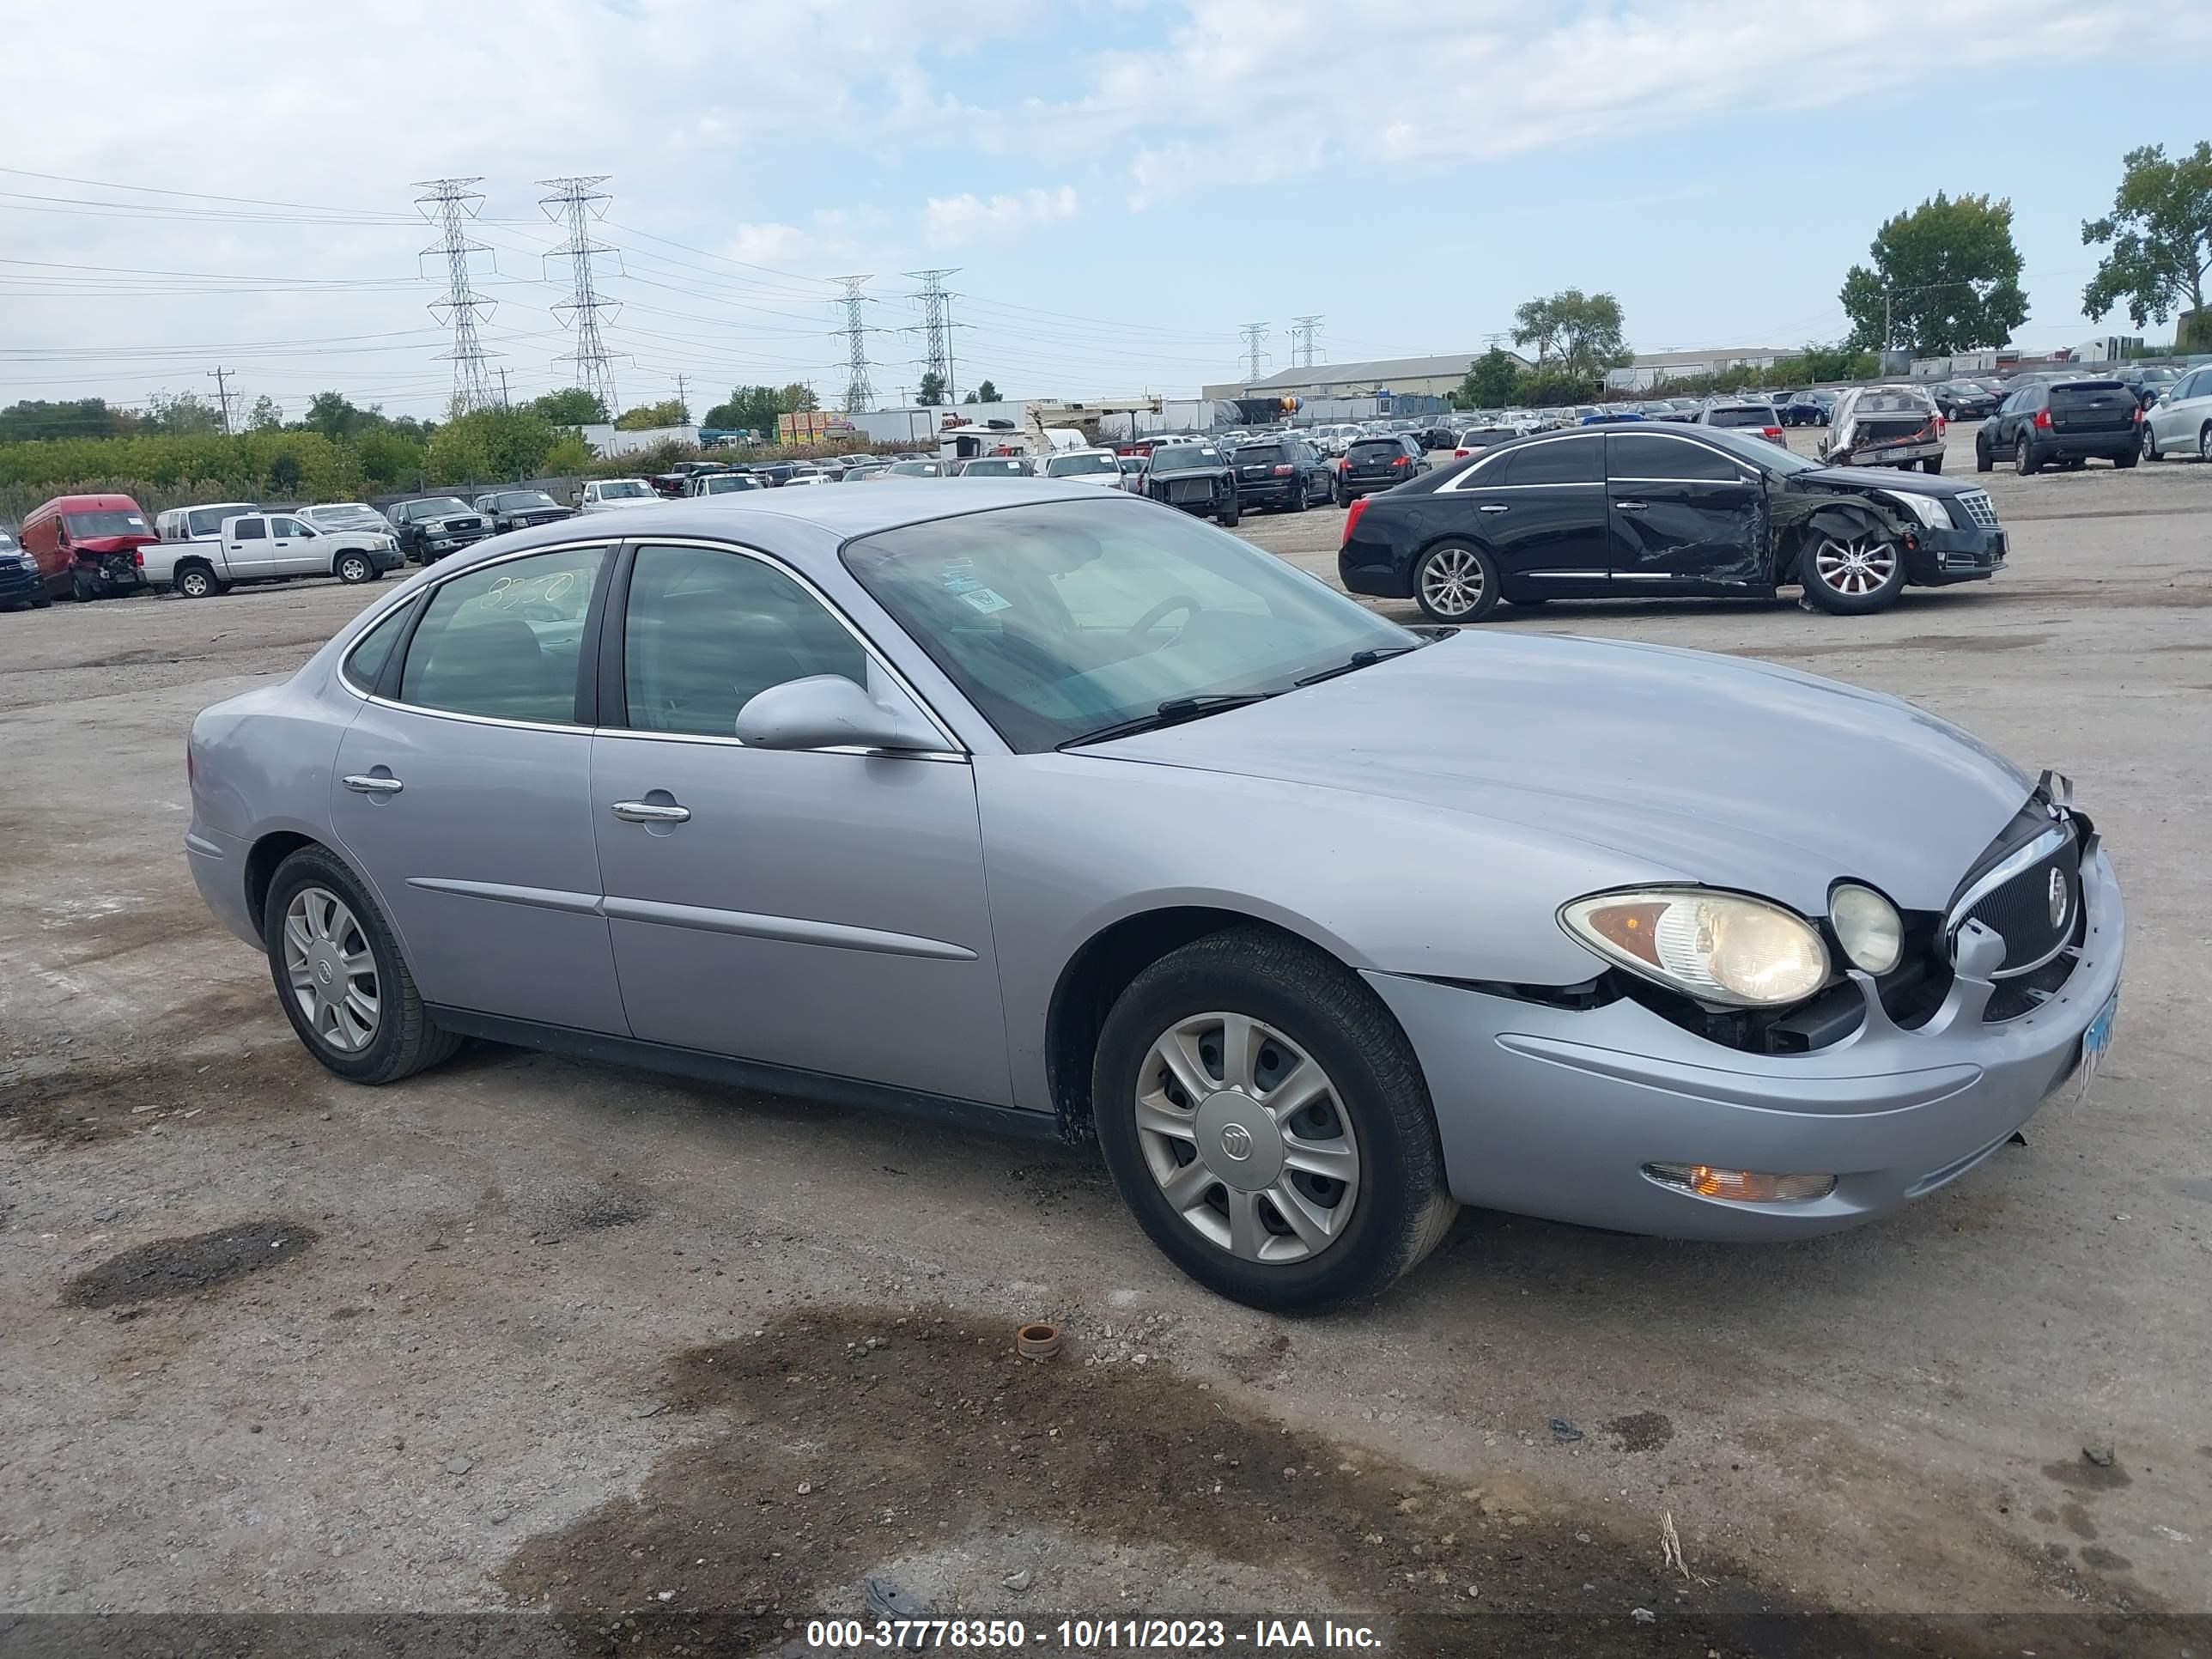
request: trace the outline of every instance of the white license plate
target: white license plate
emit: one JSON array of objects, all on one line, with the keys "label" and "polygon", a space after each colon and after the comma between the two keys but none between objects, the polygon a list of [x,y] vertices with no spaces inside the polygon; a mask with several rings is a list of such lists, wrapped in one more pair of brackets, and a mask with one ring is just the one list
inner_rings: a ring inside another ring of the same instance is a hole
[{"label": "white license plate", "polygon": [[2118,993],[2117,987],[2085,1032],[2082,1040],[2081,1057],[2078,1069],[2080,1097],[2086,1099],[2096,1073],[2111,1044],[2117,1012]]}]

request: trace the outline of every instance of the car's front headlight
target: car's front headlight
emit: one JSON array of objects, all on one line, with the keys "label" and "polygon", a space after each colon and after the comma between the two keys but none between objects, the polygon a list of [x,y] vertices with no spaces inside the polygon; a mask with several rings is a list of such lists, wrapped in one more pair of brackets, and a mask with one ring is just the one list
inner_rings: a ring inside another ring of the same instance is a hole
[{"label": "car's front headlight", "polygon": [[1874,890],[1853,882],[1837,884],[1830,896],[1830,923],[1845,954],[1856,967],[1878,976],[1895,969],[1902,957],[1904,933],[1902,919],[1893,903]]},{"label": "car's front headlight", "polygon": [[37,561],[33,556],[27,554],[23,554],[16,560],[20,567],[24,570],[34,572],[38,569]]},{"label": "car's front headlight", "polygon": [[1913,514],[1924,526],[1938,530],[1952,528],[1945,502],[1933,496],[1909,491],[1885,491],[1891,500],[1899,502]]},{"label": "car's front headlight", "polygon": [[1705,1002],[1747,1007],[1779,1006],[1799,1001],[1818,990],[1829,978],[1829,955],[1816,929],[1795,913],[1761,899],[1699,889],[1650,889],[1596,895],[1569,902],[1559,912],[1561,923],[1573,937],[1624,969]]}]

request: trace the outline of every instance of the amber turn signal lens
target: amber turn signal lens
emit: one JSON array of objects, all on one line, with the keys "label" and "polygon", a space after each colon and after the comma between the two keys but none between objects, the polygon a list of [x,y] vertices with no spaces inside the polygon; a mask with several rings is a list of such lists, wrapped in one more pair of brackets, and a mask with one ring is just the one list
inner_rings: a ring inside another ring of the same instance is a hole
[{"label": "amber turn signal lens", "polygon": [[1802,1203],[1825,1198],[1835,1189],[1836,1177],[1829,1174],[1770,1174],[1698,1164],[1655,1163],[1643,1166],[1645,1175],[1656,1182],[1710,1198],[1754,1203]]}]

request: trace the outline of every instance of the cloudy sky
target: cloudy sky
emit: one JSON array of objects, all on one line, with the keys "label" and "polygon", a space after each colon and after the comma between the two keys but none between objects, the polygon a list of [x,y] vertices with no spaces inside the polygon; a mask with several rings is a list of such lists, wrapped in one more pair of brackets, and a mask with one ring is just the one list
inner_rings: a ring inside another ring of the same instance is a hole
[{"label": "cloudy sky", "polygon": [[1337,362],[1478,347],[1526,297],[1572,284],[1618,295],[1637,349],[1796,343],[1844,331],[1835,290],[1882,218],[1940,189],[2009,196],[2033,310],[2024,343],[2069,344],[2094,331],[2078,296],[2096,261],[2077,228],[2107,206],[2126,149],[2205,137],[2203,100],[2180,94],[2212,48],[2212,23],[2192,8],[2156,9],[2159,64],[2148,58],[2144,11],[2109,0],[1586,0],[1534,6],[1517,0],[1048,0],[1004,6],[884,0],[345,0],[318,7],[244,0],[92,0],[6,9],[12,80],[58,95],[0,100],[0,400],[210,390],[213,366],[294,410],[326,386],[396,412],[434,413],[451,387],[415,180],[480,176],[475,282],[497,304],[484,334],[517,398],[570,381],[558,302],[568,283],[537,180],[607,173],[600,288],[623,305],[608,331],[624,404],[668,397],[685,374],[699,408],[738,382],[810,380],[833,400],[845,383],[831,277],[867,273],[874,386],[888,399],[917,378],[912,270],[951,266],[959,379],[1027,394],[1185,393],[1239,372],[1239,325],[1267,322],[1270,369],[1290,364],[1290,319],[1321,313],[1320,355]]}]

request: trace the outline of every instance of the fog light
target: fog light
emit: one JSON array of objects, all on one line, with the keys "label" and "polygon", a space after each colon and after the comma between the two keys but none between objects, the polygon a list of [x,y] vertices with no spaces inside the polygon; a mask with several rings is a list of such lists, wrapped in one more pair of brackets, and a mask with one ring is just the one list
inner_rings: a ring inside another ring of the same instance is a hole
[{"label": "fog light", "polygon": [[1719,1168],[1700,1164],[1656,1163],[1644,1165],[1644,1174],[1659,1182],[1705,1197],[1753,1203],[1803,1203],[1824,1198],[1834,1190],[1837,1178],[1828,1174],[1771,1174]]}]

